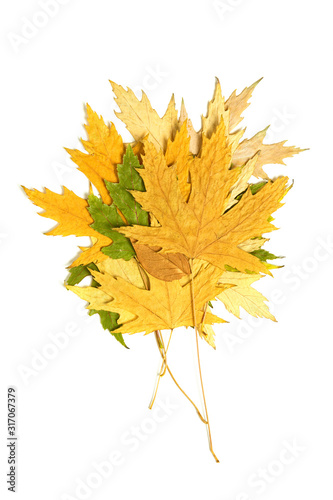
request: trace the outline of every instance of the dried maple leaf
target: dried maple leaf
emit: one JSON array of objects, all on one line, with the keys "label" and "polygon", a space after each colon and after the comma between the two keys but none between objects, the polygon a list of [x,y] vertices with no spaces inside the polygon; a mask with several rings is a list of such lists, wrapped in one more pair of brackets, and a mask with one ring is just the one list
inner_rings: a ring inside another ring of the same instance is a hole
[{"label": "dried maple leaf", "polygon": [[122,120],[133,137],[136,141],[140,141],[148,135],[155,147],[165,149],[168,139],[173,136],[177,129],[178,123],[177,113],[175,106],[174,96],[172,96],[164,116],[160,118],[157,113],[152,107],[145,93],[142,90],[142,97],[141,101],[137,98],[131,89],[126,90],[122,87],[111,81],[113,91],[116,96],[116,102],[122,112],[115,112],[116,116]]},{"label": "dried maple leaf", "polygon": [[105,185],[105,180],[112,182],[118,182],[116,165],[121,163],[124,150],[123,142],[121,137],[117,132],[114,125],[107,126],[104,122],[103,118],[98,116],[87,103],[87,125],[84,125],[88,135],[88,140],[82,140],[83,145],[88,154],[86,154],[78,150],[74,150],[65,148],[67,152],[71,155],[71,159],[78,165],[80,171],[84,173],[89,180],[94,184],[101,196],[104,203],[111,204],[111,199]]},{"label": "dried maple leaf", "polygon": [[285,165],[283,160],[288,157],[290,157],[306,150],[290,146],[284,146],[286,141],[272,144],[263,144],[263,143],[268,127],[260,132],[250,139],[246,139],[240,143],[233,156],[233,166],[236,167],[242,165],[255,155],[259,150],[259,156],[254,169],[253,175],[260,178],[267,179],[269,178],[262,168],[265,164],[280,164]]},{"label": "dried maple leaf", "polygon": [[255,88],[260,82],[263,79],[261,78],[253,83],[250,87],[246,87],[240,94],[236,95],[236,90],[230,95],[225,104],[226,109],[230,110],[229,127],[232,131],[243,119],[242,114],[249,105],[249,101]]},{"label": "dried maple leaf", "polygon": [[101,251],[106,255],[116,259],[121,258],[128,260],[133,257],[135,253],[130,241],[123,235],[116,232],[114,229],[125,225],[124,221],[119,213],[115,204],[110,205],[104,204],[100,198],[90,193],[88,200],[89,206],[88,210],[93,220],[91,227],[99,233],[109,238],[109,245],[103,247]]},{"label": "dried maple leaf", "polygon": [[44,193],[34,189],[30,190],[24,187],[26,194],[34,204],[46,210],[38,215],[55,220],[59,224],[45,234],[50,235],[57,235],[66,236],[70,235],[81,236],[89,236],[96,239],[94,245],[83,253],[72,265],[88,264],[92,262],[99,262],[107,257],[100,252],[101,248],[110,244],[111,240],[107,236],[103,235],[96,231],[90,226],[94,222],[87,209],[88,205],[87,200],[81,198],[65,187],[63,194],[58,194],[46,189]]},{"label": "dried maple leaf", "polygon": [[[118,322],[123,325],[114,331],[122,333],[152,332],[156,330],[173,329],[180,326],[193,326],[193,307],[190,282],[183,286],[177,281],[168,282],[157,279],[149,275],[150,286],[148,290],[136,286],[121,277],[116,277],[107,272],[99,273],[92,271],[92,275],[101,286],[97,288],[91,287],[66,287],[90,303],[89,308],[108,310],[119,313],[120,317]],[[197,273],[193,280],[194,295],[196,307],[196,322],[201,323],[204,313],[201,309],[210,299],[220,294],[222,285],[218,286],[217,281],[221,273],[217,268],[204,266],[201,271]],[[208,312],[205,316],[205,324],[218,323],[224,323],[222,319]]]},{"label": "dried maple leaf", "polygon": [[222,120],[215,134],[209,139],[204,136],[204,140],[201,155],[195,158],[190,171],[192,190],[188,203],[185,202],[179,188],[175,169],[168,167],[162,151],[157,152],[153,145],[147,142],[145,146],[144,167],[142,175],[146,188],[146,193],[132,193],[146,211],[152,212],[159,222],[160,227],[146,227],[136,226],[120,228],[118,231],[142,244],[153,244],[161,247],[164,253],[181,253],[192,259],[203,259],[224,270],[225,264],[234,267],[241,271],[247,271],[269,273],[266,266],[257,258],[237,246],[248,239],[276,229],[268,220],[269,216],[282,205],[280,201],[287,190],[287,177],[282,177],[273,182],[268,182],[254,196],[248,189],[237,204],[225,213],[223,213],[227,205],[231,188],[237,181],[239,174],[238,169],[230,169],[232,147],[225,133],[225,126]]},{"label": "dried maple leaf", "polygon": [[218,283],[227,284],[231,284],[235,286],[225,290],[220,294],[217,297],[225,306],[227,310],[239,318],[240,318],[240,307],[242,307],[250,314],[255,317],[264,317],[276,321],[273,315],[269,311],[268,306],[264,303],[267,299],[259,292],[251,287],[251,285],[262,277],[261,275],[252,275],[235,272],[224,272]]},{"label": "dried maple leaf", "polygon": [[180,280],[184,275],[189,275],[191,271],[188,259],[184,255],[179,253],[167,254],[160,253],[160,247],[152,247],[135,243],[133,243],[134,250],[139,261],[143,268],[151,275],[161,280],[168,281]]}]

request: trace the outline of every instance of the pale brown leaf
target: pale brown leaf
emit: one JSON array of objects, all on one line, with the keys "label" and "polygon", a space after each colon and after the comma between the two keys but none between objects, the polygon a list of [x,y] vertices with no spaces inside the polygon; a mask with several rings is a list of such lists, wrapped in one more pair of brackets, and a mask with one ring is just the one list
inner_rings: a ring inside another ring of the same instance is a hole
[{"label": "pale brown leaf", "polygon": [[166,254],[160,253],[153,247],[132,243],[138,259],[144,269],[151,275],[161,280],[168,281],[180,280],[184,275],[189,275],[191,271],[188,259],[182,253]]}]

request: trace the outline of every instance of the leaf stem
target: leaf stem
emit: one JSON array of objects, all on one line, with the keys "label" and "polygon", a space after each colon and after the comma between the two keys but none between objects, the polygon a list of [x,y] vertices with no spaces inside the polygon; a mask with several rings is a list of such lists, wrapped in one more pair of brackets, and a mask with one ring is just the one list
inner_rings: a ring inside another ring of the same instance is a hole
[{"label": "leaf stem", "polygon": [[[199,350],[199,340],[198,342],[199,335],[197,325],[196,313],[195,302],[194,283],[193,276],[193,259],[190,260],[191,272],[191,281],[192,303],[193,315],[195,331],[196,341],[196,346],[198,366],[202,393],[204,405],[206,420],[208,432],[209,444],[209,448],[216,461],[216,462],[220,462],[213,450],[211,432],[208,414],[206,401],[203,383],[201,366]],[[206,314],[206,310],[204,314]]]},{"label": "leaf stem", "polygon": [[178,388],[182,393],[194,407],[200,419],[203,423],[207,424],[207,421],[203,417],[196,405],[180,386],[176,380],[168,365],[167,360],[166,354],[168,350],[173,330],[171,332],[169,340],[166,349],[164,342],[162,334],[159,330],[154,331],[155,335],[160,354],[163,360],[159,373],[155,389],[149,407],[150,410],[153,405],[156,398],[158,388],[161,377],[164,376],[166,370],[167,370],[173,381]]},{"label": "leaf stem", "polygon": [[[166,354],[168,350],[172,335],[173,331],[172,329],[170,335],[167,347],[164,351],[164,344],[161,340],[161,336],[160,332],[157,330],[153,333],[155,333],[155,338],[160,352],[163,360],[161,367],[158,373],[154,391],[149,405],[149,409],[152,409],[154,403],[156,398],[159,385],[162,376],[164,376],[166,372],[167,367],[166,358]],[[165,355],[162,354],[161,349],[163,350],[164,354]]]}]

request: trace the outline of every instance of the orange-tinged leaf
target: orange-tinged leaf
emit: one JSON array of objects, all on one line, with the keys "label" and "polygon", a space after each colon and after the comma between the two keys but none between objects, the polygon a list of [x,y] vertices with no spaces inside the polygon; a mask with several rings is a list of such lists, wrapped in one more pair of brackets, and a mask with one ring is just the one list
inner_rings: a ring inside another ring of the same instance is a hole
[{"label": "orange-tinged leaf", "polygon": [[102,117],[100,116],[87,104],[86,106],[87,114],[87,124],[84,125],[88,136],[88,140],[82,140],[85,149],[88,153],[96,155],[97,154],[102,155],[108,158],[112,164],[116,165],[121,162],[124,150],[122,138],[117,132],[113,123],[106,125]]},{"label": "orange-tinged leaf", "polygon": [[96,239],[95,245],[83,252],[74,262],[71,267],[82,264],[87,264],[91,262],[98,262],[105,259],[104,254],[100,251],[103,246],[107,246],[111,243],[111,239],[104,236],[94,230],[89,226],[94,222],[87,209],[88,204],[86,200],[81,198],[65,187],[63,194],[58,194],[46,189],[44,193],[34,189],[30,190],[24,187],[25,192],[31,201],[36,205],[46,210],[38,215],[40,215],[58,222],[57,226],[45,234],[50,235],[56,235],[67,236],[71,235],[80,236],[89,236]]},{"label": "orange-tinged leaf", "polygon": [[83,145],[88,154],[86,154],[78,150],[74,150],[65,148],[71,156],[72,161],[78,165],[80,171],[85,174],[101,195],[103,202],[107,204],[111,204],[111,198],[103,180],[114,182],[118,182],[117,171],[117,164],[121,163],[124,151],[124,145],[121,137],[117,132],[114,125],[107,126],[104,122],[103,118],[98,116],[87,103],[87,124],[85,126],[88,136],[88,140],[82,140]]},{"label": "orange-tinged leaf", "polygon": [[[143,143],[141,142],[135,142],[137,143],[133,143],[132,150],[133,148],[133,154],[137,156],[138,156],[139,160],[141,160],[141,156],[144,154],[144,150]],[[141,164],[141,161],[140,162]]]},{"label": "orange-tinged leaf", "polygon": [[79,150],[74,150],[67,148],[65,148],[70,155],[72,161],[79,167],[78,170],[82,172],[96,188],[100,194],[104,203],[111,204],[112,200],[107,190],[103,179],[107,177],[110,182],[117,182],[116,174],[113,168],[110,171],[110,165],[107,159],[102,156],[86,154]]},{"label": "orange-tinged leaf", "polygon": [[99,234],[89,226],[94,222],[87,209],[88,205],[87,200],[79,197],[72,191],[63,186],[64,194],[56,194],[45,187],[45,192],[41,192],[35,189],[30,190],[24,187],[24,191],[32,202],[39,207],[44,209],[45,211],[39,214],[43,217],[49,218],[59,223],[56,227],[46,233],[49,235],[57,235],[66,236],[70,235],[83,236],[93,236],[98,237]]}]

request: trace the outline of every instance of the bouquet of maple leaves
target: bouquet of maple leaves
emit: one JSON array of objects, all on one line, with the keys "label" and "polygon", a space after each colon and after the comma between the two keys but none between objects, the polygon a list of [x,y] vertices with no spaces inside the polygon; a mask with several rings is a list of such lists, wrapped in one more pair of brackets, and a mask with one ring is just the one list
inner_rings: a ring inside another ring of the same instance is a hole
[{"label": "bouquet of maple leaves", "polygon": [[[99,314],[102,326],[127,348],[122,334],[154,333],[163,360],[150,408],[154,402],[160,377],[167,371],[183,393],[193,405],[202,421],[208,426],[209,444],[214,457],[208,416],[202,381],[199,352],[199,336],[215,348],[213,324],[225,321],[212,313],[212,301],[217,299],[223,303],[227,310],[240,318],[240,306],[254,316],[275,320],[265,303],[265,297],[250,286],[277,266],[267,262],[278,258],[262,248],[267,239],[262,235],[276,229],[271,215],[282,205],[281,201],[289,189],[287,177],[268,178],[263,169],[264,164],[281,163],[302,149],[284,146],[284,142],[268,145],[263,143],[267,128],[249,139],[241,140],[245,130],[237,128],[257,82],[237,94],[233,92],[226,102],[222,96],[220,84],[217,80],[213,98],[209,103],[206,117],[202,117],[202,129],[197,133],[188,118],[183,101],[179,117],[173,95],[163,118],[159,117],[144,93],[140,102],[133,92],[111,82],[121,112],[116,114],[126,125],[134,140],[132,144],[124,144],[114,125],[108,125],[87,105],[87,140],[82,141],[86,153],[78,150],[68,150],[73,160],[90,181],[90,193],[86,200],[64,187],[62,194],[24,189],[31,201],[45,210],[41,215],[56,221],[58,225],[46,234],[90,236],[92,245],[82,249],[78,257],[71,265],[66,287],[88,302],[89,314]],[[193,327],[195,331],[199,368],[205,412],[204,416],[179,385],[172,373],[167,361],[167,352],[173,330],[179,326]],[[87,275],[92,277],[90,286],[78,286]],[[169,343],[165,345],[163,334],[164,330],[170,330]]]}]

